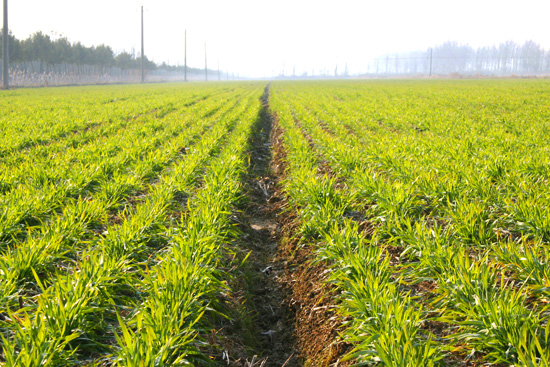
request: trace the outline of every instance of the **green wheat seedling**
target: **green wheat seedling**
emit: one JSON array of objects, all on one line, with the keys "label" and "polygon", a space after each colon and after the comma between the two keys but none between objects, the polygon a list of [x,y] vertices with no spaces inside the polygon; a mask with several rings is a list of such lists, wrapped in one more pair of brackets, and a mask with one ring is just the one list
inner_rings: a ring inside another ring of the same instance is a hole
[{"label": "green wheat seedling", "polygon": [[[368,320],[369,310],[363,307],[370,298],[376,299],[376,307],[392,304],[392,294],[401,299],[404,314],[418,317],[418,329],[401,329],[389,320],[383,324],[392,326],[377,337],[373,336],[381,324],[364,333],[361,328],[370,321],[350,324],[344,336],[356,346],[354,357],[359,364],[407,365],[445,364],[457,356],[466,360],[470,354],[481,360],[519,365],[545,365],[549,359],[543,351],[546,345],[547,301],[547,225],[548,139],[543,138],[549,113],[540,107],[536,89],[548,87],[530,83],[503,82],[435,83],[413,82],[340,82],[322,83],[273,83],[271,105],[283,130],[288,172],[284,185],[299,214],[302,224],[316,249],[317,259],[334,265],[336,275],[330,278],[338,285],[339,293],[350,300],[340,300],[342,315]],[[384,294],[387,288],[396,289],[385,298],[377,300],[367,288],[377,280],[364,274],[370,270],[381,276],[374,262],[389,261],[383,252],[371,250],[371,243],[399,252],[387,267],[389,275],[379,293]],[[328,171],[336,189],[325,203],[319,204],[315,194],[323,195],[323,181],[318,175],[321,164],[323,171]],[[426,321],[439,323],[440,329],[433,336],[426,328]],[[347,237],[367,229],[365,240]],[[402,332],[408,337],[415,352],[396,334]],[[412,364],[406,361],[403,351],[416,359]],[[524,98],[514,91],[515,86],[525,91]],[[343,199],[344,211],[338,199]]]},{"label": "green wheat seedling", "polygon": [[[76,252],[76,260],[67,271],[56,272],[50,281],[40,285],[41,294],[36,299],[37,303],[28,309],[33,311],[29,319],[49,319],[46,336],[40,339],[28,338],[26,329],[11,334],[10,343],[25,349],[40,350],[53,346],[54,354],[44,365],[71,365],[85,354],[101,352],[108,359],[110,346],[118,333],[109,331],[118,321],[116,314],[127,313],[135,303],[143,267],[154,258],[153,253],[161,251],[169,243],[171,231],[165,226],[171,222],[171,210],[178,207],[175,202],[177,197],[193,195],[193,185],[202,184],[200,177],[201,168],[210,157],[217,153],[240,117],[253,122],[249,115],[243,115],[243,111],[258,113],[247,104],[231,112],[231,106],[237,106],[236,102],[224,107],[225,115],[200,141],[193,149],[178,157],[173,168],[161,175],[154,181],[145,198],[132,205],[127,205],[118,214],[121,223],[108,224],[101,237],[92,239],[86,248]],[[4,354],[11,354],[5,359],[14,361],[17,354],[25,354],[19,347],[4,349]],[[160,157],[150,156],[153,173],[164,167],[158,164]],[[249,101],[257,100],[257,90],[244,89]],[[113,208],[112,195],[118,195],[115,187],[105,198],[111,198],[104,208]],[[206,107],[207,113],[214,119],[219,108]],[[241,146],[246,146],[241,139],[235,142]],[[13,331],[17,325],[8,324]],[[192,137],[198,138],[196,130]],[[177,346],[177,350],[182,351],[182,347]],[[31,340],[30,345],[24,341]],[[36,282],[40,279],[37,273]],[[146,169],[139,172],[146,173]]]},{"label": "green wheat seedling", "polygon": [[[187,218],[172,236],[171,244],[167,252],[158,259],[157,265],[145,274],[143,283],[144,293],[148,295],[144,303],[136,308],[135,314],[126,326],[124,321],[120,319],[122,336],[116,338],[120,347],[115,364],[126,366],[146,366],[193,365],[194,360],[206,359],[200,352],[200,347],[203,342],[200,338],[200,331],[205,326],[202,316],[207,310],[213,310],[216,293],[226,289],[226,285],[221,280],[223,274],[216,268],[216,264],[223,250],[222,243],[234,235],[229,220],[229,207],[239,199],[239,181],[245,167],[242,156],[250,129],[253,114],[238,126],[234,137],[220,153],[219,157],[212,161],[209,168],[203,177],[203,186],[193,201]],[[257,109],[251,109],[252,113],[257,113]]]}]

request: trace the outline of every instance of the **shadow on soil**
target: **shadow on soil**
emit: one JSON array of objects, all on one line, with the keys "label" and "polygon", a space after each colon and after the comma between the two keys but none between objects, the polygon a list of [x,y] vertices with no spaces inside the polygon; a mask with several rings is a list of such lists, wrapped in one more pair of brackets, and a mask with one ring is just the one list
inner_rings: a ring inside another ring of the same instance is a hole
[{"label": "shadow on soil", "polygon": [[284,291],[280,278],[284,276],[285,266],[278,258],[278,244],[282,237],[281,230],[283,194],[277,190],[277,177],[271,169],[272,159],[272,139],[273,119],[269,110],[269,84],[262,95],[262,109],[249,141],[250,165],[243,178],[245,198],[235,219],[242,234],[236,244],[238,256],[241,260],[246,259],[238,269],[234,269],[230,287],[233,291],[230,297],[232,321],[223,333],[226,337],[226,365],[237,367],[299,367],[303,365],[298,360],[299,352],[295,350],[293,314],[284,300]]}]

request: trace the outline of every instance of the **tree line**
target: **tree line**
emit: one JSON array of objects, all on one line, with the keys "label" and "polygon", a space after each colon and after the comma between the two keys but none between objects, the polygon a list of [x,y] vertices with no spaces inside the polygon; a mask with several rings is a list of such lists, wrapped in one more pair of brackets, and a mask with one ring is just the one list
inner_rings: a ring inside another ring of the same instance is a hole
[{"label": "tree line", "polygon": [[508,41],[498,45],[476,48],[456,42],[447,42],[427,50],[404,53],[399,53],[378,57],[369,66],[369,73],[386,74],[439,74],[446,75],[454,73],[463,74],[504,75],[517,74],[521,75],[532,74],[543,74],[550,73],[550,51],[543,48],[534,41],[527,41],[521,44],[512,41]]},{"label": "tree line", "polygon": [[[91,65],[105,68],[112,67],[117,67],[123,69],[135,69],[141,67],[141,58],[125,51],[116,54],[111,47],[103,44],[96,46],[87,47],[80,42],[71,43],[66,37],[62,37],[54,39],[49,35],[39,31],[30,36],[26,39],[20,40],[13,36],[10,31],[8,38],[8,44],[10,63],[21,63],[38,61],[42,64],[49,65],[62,64]],[[144,59],[144,65],[145,69],[152,70],[156,69],[157,65],[145,56]],[[0,51],[3,52],[2,47],[0,41]],[[0,40],[4,37],[0,34]]]},{"label": "tree line", "polygon": [[[111,47],[104,44],[88,47],[79,42],[72,43],[65,37],[54,39],[49,35],[39,31],[23,40],[16,39],[10,31],[8,38],[10,64],[19,64],[39,62],[43,72],[49,66],[62,64],[95,66],[103,69],[116,68],[127,70],[141,68],[141,58],[132,53],[126,51],[116,54]],[[158,65],[144,56],[144,69],[184,73],[184,66],[180,65],[176,66],[163,63]],[[187,66],[187,74],[197,74],[204,73],[204,69]],[[3,35],[0,31],[0,54],[2,54],[2,41]],[[216,73],[216,71],[209,69],[209,74]]]}]

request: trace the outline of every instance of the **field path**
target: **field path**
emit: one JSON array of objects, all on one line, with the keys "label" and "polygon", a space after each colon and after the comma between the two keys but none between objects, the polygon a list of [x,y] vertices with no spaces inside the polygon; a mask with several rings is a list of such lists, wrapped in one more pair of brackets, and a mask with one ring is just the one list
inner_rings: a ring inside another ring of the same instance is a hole
[{"label": "field path", "polygon": [[237,343],[241,348],[240,356],[233,361],[233,366],[254,367],[301,367],[293,338],[294,332],[294,319],[289,307],[285,305],[284,287],[282,281],[286,265],[282,259],[278,257],[279,243],[283,238],[281,228],[285,219],[281,213],[285,195],[277,189],[277,182],[281,178],[272,167],[275,163],[272,158],[272,137],[273,120],[268,107],[269,85],[267,85],[262,100],[262,108],[255,131],[251,137],[250,165],[245,178],[246,203],[239,214],[240,229],[244,233],[241,238],[243,250],[250,254],[244,265],[244,274],[235,296],[244,297],[247,311],[243,321],[244,327]]}]

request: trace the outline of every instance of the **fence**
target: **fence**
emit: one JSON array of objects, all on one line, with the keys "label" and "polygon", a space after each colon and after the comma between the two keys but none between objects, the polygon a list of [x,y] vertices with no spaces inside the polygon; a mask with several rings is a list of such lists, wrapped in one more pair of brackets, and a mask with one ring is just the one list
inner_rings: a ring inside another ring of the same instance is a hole
[{"label": "fence", "polygon": [[[10,86],[19,87],[57,86],[68,85],[106,84],[129,83],[139,83],[141,80],[141,73],[140,69],[124,69],[116,67],[105,67],[90,65],[64,64],[47,64],[36,61],[11,64],[9,70]],[[160,69],[146,71],[146,81],[151,82],[184,81],[184,74],[180,71],[171,71]],[[194,72],[188,69],[187,80],[204,80],[204,71],[200,72]],[[0,65],[0,76],[2,73],[2,65]]]},{"label": "fence", "polygon": [[439,55],[426,53],[407,56],[389,56],[377,58],[370,62],[367,69],[367,74],[384,75],[448,75],[452,74],[471,75],[505,76],[508,75],[550,75],[550,53],[538,56],[510,57],[502,56],[498,57],[477,55],[467,56]]}]

